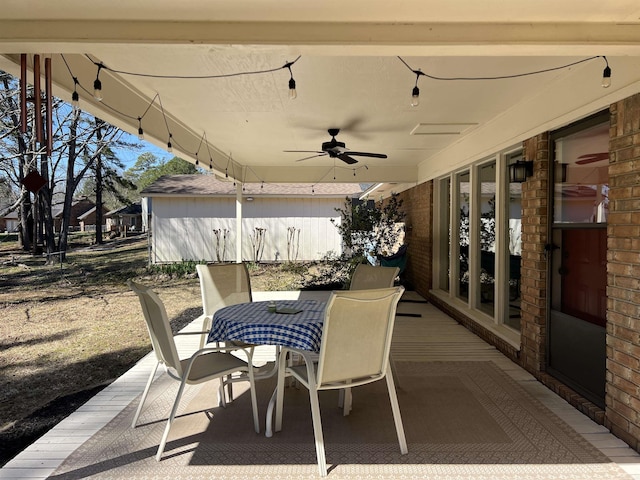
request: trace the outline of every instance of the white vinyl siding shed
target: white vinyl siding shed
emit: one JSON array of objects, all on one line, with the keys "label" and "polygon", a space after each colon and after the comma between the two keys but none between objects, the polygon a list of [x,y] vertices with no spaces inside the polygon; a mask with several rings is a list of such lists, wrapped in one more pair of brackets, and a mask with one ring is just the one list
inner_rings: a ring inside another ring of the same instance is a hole
[{"label": "white vinyl siding shed", "polygon": [[[278,184],[274,185],[257,185],[245,184],[242,208],[242,261],[253,261],[255,256],[252,241],[256,227],[266,229],[264,236],[264,248],[260,261],[319,260],[330,252],[342,253],[342,242],[338,230],[331,220],[339,224],[341,215],[335,209],[344,207],[346,197],[357,195],[363,191],[358,184],[343,184],[316,188],[312,195],[312,186]],[[156,263],[176,262],[186,260],[217,262],[215,230],[227,230],[227,239],[223,261],[235,261],[237,236],[236,223],[236,197],[233,186],[207,175],[178,175],[162,178],[141,193],[152,200],[146,203],[151,206],[150,227],[151,262]],[[297,247],[297,256],[288,254],[288,230],[291,226],[300,232],[294,243]],[[183,188],[177,189],[176,183],[181,183]],[[204,188],[204,182],[208,182],[209,188]]]}]

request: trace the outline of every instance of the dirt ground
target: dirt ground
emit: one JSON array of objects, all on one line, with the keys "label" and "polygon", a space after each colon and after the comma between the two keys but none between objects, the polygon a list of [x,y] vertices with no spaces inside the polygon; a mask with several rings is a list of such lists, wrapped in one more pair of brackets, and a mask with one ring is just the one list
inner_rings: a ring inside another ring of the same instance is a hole
[{"label": "dirt ground", "polygon": [[[64,263],[57,262],[47,265],[44,257],[32,256],[16,249],[16,243],[0,242],[0,399],[0,467],[96,393],[128,369],[152,349],[137,298],[126,285],[126,279],[133,278],[153,286],[165,304],[175,332],[202,313],[199,282],[195,273],[182,278],[149,273],[147,269],[147,244],[145,236],[110,241],[104,245],[86,245],[88,238],[79,239]],[[251,270],[252,288],[257,291],[283,289],[296,284],[299,273],[263,268],[255,268]]]}]

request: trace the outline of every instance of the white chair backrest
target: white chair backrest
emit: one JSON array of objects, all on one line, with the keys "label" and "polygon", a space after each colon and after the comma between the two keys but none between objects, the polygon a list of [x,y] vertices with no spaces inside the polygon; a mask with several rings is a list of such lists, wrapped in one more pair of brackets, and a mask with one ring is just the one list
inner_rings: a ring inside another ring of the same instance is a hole
[{"label": "white chair backrest", "polygon": [[387,368],[397,305],[404,291],[404,286],[390,288],[351,291],[337,291],[332,293],[326,307],[317,374],[318,390],[337,382],[367,378],[373,381],[384,377]]},{"label": "white chair backrest", "polygon": [[158,362],[165,364],[168,367],[174,368],[180,377],[182,373],[181,365],[165,307],[161,299],[150,288],[129,279],[128,285],[139,298],[143,313],[147,326],[153,349],[157,358]]},{"label": "white chair backrest", "polygon": [[366,264],[358,264],[352,276],[350,284],[350,290],[356,290],[375,289],[393,287],[395,278],[399,275],[399,267],[392,267],[374,266]]},{"label": "white chair backrest", "polygon": [[208,265],[200,264],[196,265],[197,272],[199,276],[202,296],[203,312],[205,316],[211,316],[219,309],[226,306],[242,303],[251,302],[252,298],[249,274],[245,263],[232,263],[228,264],[212,264]]}]

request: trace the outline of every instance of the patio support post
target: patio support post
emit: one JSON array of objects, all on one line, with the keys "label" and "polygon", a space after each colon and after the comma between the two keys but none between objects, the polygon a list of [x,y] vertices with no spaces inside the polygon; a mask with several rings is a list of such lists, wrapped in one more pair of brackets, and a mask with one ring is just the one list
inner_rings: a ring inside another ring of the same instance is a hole
[{"label": "patio support post", "polygon": [[236,263],[241,263],[242,261],[242,197],[242,185],[240,182],[236,182]]}]

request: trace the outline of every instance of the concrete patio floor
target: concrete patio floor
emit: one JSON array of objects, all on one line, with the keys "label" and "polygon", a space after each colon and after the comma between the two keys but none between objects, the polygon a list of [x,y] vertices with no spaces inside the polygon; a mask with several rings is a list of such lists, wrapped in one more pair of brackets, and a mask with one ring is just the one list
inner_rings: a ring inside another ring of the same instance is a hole
[{"label": "concrete patio floor", "polygon": [[[640,480],[640,455],[602,426],[595,423],[534,379],[531,375],[449,317],[428,303],[400,302],[398,313],[420,313],[420,318],[399,316],[397,320],[392,351],[396,362],[431,362],[486,361],[492,362],[532,396],[567,424],[634,479]],[[122,376],[0,469],[0,479],[46,479],[76,450],[127,407],[142,391],[155,358],[150,353]],[[296,299],[301,292],[254,292],[254,300],[281,299]],[[198,336],[177,336],[178,349],[186,355],[196,349]],[[273,359],[273,348],[261,347],[256,354],[256,362],[265,362]],[[328,292],[303,292],[304,298],[325,299]],[[404,299],[422,300],[414,292],[406,292]],[[199,326],[192,323],[186,329],[199,330]],[[474,478],[472,473],[463,478]]]}]

